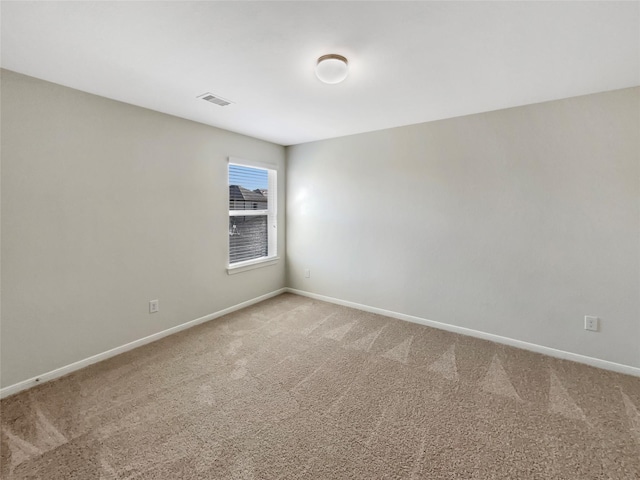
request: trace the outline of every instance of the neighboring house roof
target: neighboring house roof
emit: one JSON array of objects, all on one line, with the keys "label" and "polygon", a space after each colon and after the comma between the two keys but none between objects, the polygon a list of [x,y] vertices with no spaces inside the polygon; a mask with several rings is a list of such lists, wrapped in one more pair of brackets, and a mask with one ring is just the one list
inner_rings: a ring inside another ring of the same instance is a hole
[{"label": "neighboring house roof", "polygon": [[253,191],[238,185],[230,185],[229,188],[230,200],[237,201],[267,202],[267,190],[257,189]]}]

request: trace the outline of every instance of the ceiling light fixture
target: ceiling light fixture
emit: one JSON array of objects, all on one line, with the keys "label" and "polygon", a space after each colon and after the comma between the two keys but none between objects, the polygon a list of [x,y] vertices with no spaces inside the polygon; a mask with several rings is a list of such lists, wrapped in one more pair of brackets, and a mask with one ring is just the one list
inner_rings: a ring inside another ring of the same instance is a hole
[{"label": "ceiling light fixture", "polygon": [[345,57],[337,54],[328,54],[322,56],[318,59],[315,71],[316,71],[316,76],[323,82],[329,84],[336,84],[345,80],[348,75],[348,62]]}]

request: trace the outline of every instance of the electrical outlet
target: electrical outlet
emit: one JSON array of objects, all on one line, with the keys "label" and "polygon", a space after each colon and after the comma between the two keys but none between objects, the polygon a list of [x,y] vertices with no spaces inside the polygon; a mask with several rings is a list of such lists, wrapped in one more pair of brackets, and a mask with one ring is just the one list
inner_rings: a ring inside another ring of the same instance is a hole
[{"label": "electrical outlet", "polygon": [[159,300],[155,299],[157,300],[151,300],[149,303],[149,313],[155,313],[159,311]]},{"label": "electrical outlet", "polygon": [[599,318],[595,316],[585,316],[585,321],[584,326],[585,330],[594,331],[598,331],[599,329]]},{"label": "electrical outlet", "polygon": [[304,272],[304,277],[306,278],[310,278],[310,269],[305,269]]}]

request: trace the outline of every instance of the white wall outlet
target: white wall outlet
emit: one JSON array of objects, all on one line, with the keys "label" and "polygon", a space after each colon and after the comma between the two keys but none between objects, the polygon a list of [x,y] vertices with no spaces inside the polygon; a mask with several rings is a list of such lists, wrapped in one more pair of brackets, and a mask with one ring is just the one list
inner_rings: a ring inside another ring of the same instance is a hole
[{"label": "white wall outlet", "polygon": [[149,303],[149,313],[155,313],[159,311],[159,300],[155,299],[157,300],[151,300]]},{"label": "white wall outlet", "polygon": [[598,331],[599,329],[599,318],[595,316],[585,316],[584,319],[585,322],[584,325],[585,330],[594,331]]},{"label": "white wall outlet", "polygon": [[304,277],[306,278],[310,278],[310,269],[305,269],[304,272]]}]

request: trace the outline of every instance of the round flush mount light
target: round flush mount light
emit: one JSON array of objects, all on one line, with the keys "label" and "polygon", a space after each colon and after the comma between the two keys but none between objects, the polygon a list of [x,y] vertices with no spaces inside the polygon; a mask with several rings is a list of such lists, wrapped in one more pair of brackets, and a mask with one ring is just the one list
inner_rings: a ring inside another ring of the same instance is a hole
[{"label": "round flush mount light", "polygon": [[316,71],[316,76],[323,82],[329,84],[336,84],[345,80],[348,75],[348,62],[345,57],[337,54],[322,55],[318,60],[315,71]]}]

